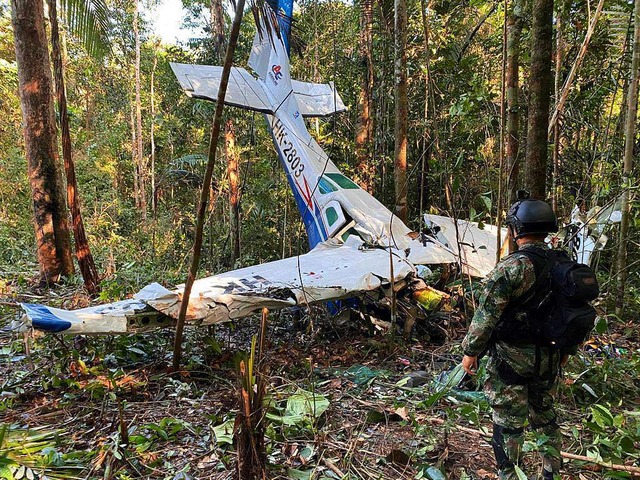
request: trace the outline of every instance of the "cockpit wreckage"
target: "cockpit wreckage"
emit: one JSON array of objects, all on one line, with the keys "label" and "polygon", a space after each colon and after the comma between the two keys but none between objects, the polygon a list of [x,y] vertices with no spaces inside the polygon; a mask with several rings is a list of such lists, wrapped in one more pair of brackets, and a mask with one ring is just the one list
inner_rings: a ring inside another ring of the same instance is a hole
[{"label": "cockpit wreckage", "polygon": [[[470,222],[434,215],[424,215],[426,234],[413,232],[384,205],[343,175],[306,129],[305,118],[329,116],[347,110],[333,84],[320,84],[295,81],[290,78],[288,41],[291,28],[292,0],[279,0],[278,5],[264,4],[266,14],[259,21],[271,21],[269,26],[258,24],[249,63],[256,76],[241,68],[233,67],[224,104],[263,113],[308,235],[310,251],[305,254],[228,272],[197,280],[190,295],[187,324],[204,326],[245,317],[266,308],[279,309],[349,298],[359,298],[363,303],[381,301],[397,294],[416,299],[429,288],[420,278],[421,266],[456,264],[462,273],[472,277],[483,277],[495,266],[497,227],[481,226]],[[128,300],[71,311],[34,304],[21,304],[26,314],[12,326],[16,329],[32,328],[46,332],[72,334],[121,334],[147,331],[173,325],[178,317],[183,289],[180,285],[173,291],[153,282]],[[216,101],[222,72],[221,67],[172,63],[171,67],[185,93],[192,98]],[[592,227],[595,218],[600,224],[612,221],[613,209],[605,209],[572,231],[572,238],[581,240],[577,253],[585,262],[602,242],[601,229]],[[507,237],[503,228],[501,238]]]}]

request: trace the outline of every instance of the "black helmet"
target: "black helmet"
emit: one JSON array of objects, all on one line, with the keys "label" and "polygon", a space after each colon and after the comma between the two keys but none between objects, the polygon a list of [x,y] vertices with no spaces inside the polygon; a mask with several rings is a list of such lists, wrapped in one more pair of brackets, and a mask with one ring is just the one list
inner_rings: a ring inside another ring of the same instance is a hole
[{"label": "black helmet", "polygon": [[545,234],[558,231],[557,218],[550,205],[543,201],[526,198],[522,198],[518,194],[519,200],[510,207],[505,222],[507,226],[512,226],[516,234],[515,240],[523,236],[530,234]]}]

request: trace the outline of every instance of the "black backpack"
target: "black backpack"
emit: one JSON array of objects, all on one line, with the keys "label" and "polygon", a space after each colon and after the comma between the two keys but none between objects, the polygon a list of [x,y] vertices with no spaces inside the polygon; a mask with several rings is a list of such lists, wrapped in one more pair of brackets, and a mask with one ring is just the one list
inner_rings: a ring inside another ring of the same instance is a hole
[{"label": "black backpack", "polygon": [[[537,277],[533,286],[520,297],[513,301],[512,306],[506,310],[496,330],[496,339],[511,343],[532,344],[564,350],[571,349],[583,343],[594,326],[597,311],[588,303],[599,296],[599,286],[594,272],[589,266],[575,262],[563,250],[545,250],[536,248],[518,251],[513,255],[524,255],[533,262]],[[519,313],[524,313],[526,321],[516,321],[516,317],[523,318]]]}]

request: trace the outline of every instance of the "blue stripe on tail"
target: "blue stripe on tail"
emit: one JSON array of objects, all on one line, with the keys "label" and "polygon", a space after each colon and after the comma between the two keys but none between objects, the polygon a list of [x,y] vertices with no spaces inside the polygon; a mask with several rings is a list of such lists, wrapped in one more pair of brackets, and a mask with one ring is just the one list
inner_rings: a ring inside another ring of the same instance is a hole
[{"label": "blue stripe on tail", "polygon": [[290,53],[290,45],[289,40],[291,32],[291,27],[293,11],[293,0],[267,0],[267,2],[277,15],[281,33],[286,49],[288,56]]}]

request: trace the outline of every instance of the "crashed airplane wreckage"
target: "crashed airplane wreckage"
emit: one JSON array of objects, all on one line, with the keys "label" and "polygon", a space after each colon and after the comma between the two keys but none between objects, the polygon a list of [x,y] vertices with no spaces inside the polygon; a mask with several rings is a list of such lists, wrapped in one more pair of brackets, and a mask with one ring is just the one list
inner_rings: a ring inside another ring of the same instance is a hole
[{"label": "crashed airplane wreckage", "polygon": [[[409,297],[429,288],[418,277],[417,265],[457,264],[462,272],[474,277],[483,277],[493,268],[496,258],[496,227],[487,226],[483,229],[469,222],[436,215],[424,215],[428,234],[413,232],[381,203],[342,174],[308,132],[304,118],[322,117],[345,111],[346,107],[332,85],[298,82],[290,78],[288,43],[293,0],[280,0],[278,4],[264,4],[265,14],[260,17],[249,62],[257,78],[241,67],[232,69],[224,104],[263,112],[307,232],[311,251],[306,254],[249,267],[197,280],[190,295],[187,322],[192,325],[209,325],[248,316],[263,308],[276,309],[355,297],[371,303],[391,297],[392,291]],[[144,288],[129,300],[71,311],[33,304],[21,304],[26,314],[12,326],[16,329],[33,328],[48,332],[74,334],[119,334],[140,332],[173,325],[178,316],[183,288],[171,290],[155,283]],[[171,67],[186,95],[198,99],[216,101],[222,71],[221,67],[171,63]],[[263,19],[272,22],[267,26],[261,23]]]}]

